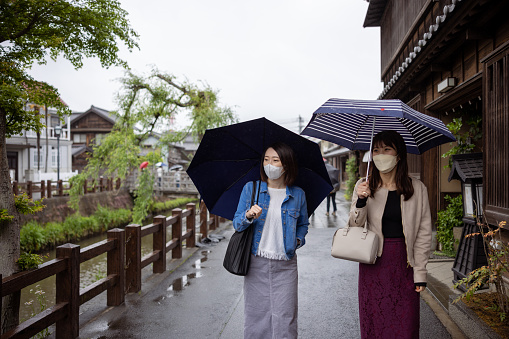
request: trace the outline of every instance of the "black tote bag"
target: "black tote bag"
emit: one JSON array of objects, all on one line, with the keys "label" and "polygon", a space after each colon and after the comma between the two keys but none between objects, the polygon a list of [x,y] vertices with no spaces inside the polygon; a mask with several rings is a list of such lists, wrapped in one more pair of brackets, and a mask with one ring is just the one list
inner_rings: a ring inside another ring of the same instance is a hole
[{"label": "black tote bag", "polygon": [[[244,230],[240,232],[235,231],[231,237],[226,251],[223,263],[224,268],[231,273],[236,275],[243,276],[247,275],[249,268],[251,249],[253,237],[254,227],[251,225]],[[251,199],[251,206],[253,205],[255,193],[255,181],[253,181],[253,187]]]}]

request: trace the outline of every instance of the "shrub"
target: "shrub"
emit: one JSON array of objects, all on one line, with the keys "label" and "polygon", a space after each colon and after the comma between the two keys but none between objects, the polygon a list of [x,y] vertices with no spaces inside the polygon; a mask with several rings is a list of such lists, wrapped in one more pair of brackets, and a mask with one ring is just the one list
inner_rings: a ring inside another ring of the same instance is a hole
[{"label": "shrub", "polygon": [[20,246],[22,250],[27,251],[38,251],[46,245],[47,241],[44,230],[37,222],[31,221],[26,224],[21,228],[20,235]]},{"label": "shrub", "polygon": [[188,203],[196,202],[199,200],[195,198],[176,198],[178,199],[163,201],[165,202],[157,202],[153,204],[152,211],[156,213],[159,212],[171,210],[185,205]]},{"label": "shrub", "polygon": [[437,212],[437,241],[442,244],[442,251],[445,253],[454,254],[454,244],[455,242],[453,232],[453,227],[458,227],[463,225],[462,216],[463,218],[463,210],[462,195],[452,198],[447,194],[444,199],[449,202],[446,209]]},{"label": "shrub", "polygon": [[63,232],[63,226],[61,223],[53,222],[49,222],[44,226],[43,230],[45,233],[47,241],[47,245],[54,246],[66,240],[65,236]]},{"label": "shrub", "polygon": [[28,270],[33,268],[37,268],[38,266],[44,262],[44,257],[40,255],[36,254],[33,254],[29,252],[25,252],[20,255],[20,257],[17,261],[18,264],[22,272],[23,271]]},{"label": "shrub", "polygon": [[346,189],[344,195],[346,200],[351,200],[355,186],[355,185],[359,178],[358,171],[358,167],[356,163],[357,161],[355,157],[351,157],[347,160],[346,165],[346,170],[348,177],[347,181],[346,182]]},{"label": "shrub", "polygon": [[104,207],[98,205],[96,211],[93,216],[96,220],[98,226],[96,231],[105,231],[109,229],[122,226],[129,223],[131,219],[132,215],[131,211],[126,209],[120,209],[112,210],[108,208]]},{"label": "shrub", "polygon": [[486,221],[482,222],[478,219],[477,224],[480,232],[467,235],[466,237],[481,236],[483,240],[483,246],[487,259],[487,264],[470,272],[467,277],[456,282],[454,286],[456,288],[462,285],[467,287],[466,291],[453,301],[454,303],[463,298],[470,300],[478,290],[482,288],[485,284],[495,287],[496,302],[491,307],[497,311],[501,322],[506,321],[509,313],[509,298],[507,292],[504,276],[509,270],[509,244],[502,238],[501,229],[507,228],[507,221],[503,221],[498,224],[498,227],[489,225]]}]

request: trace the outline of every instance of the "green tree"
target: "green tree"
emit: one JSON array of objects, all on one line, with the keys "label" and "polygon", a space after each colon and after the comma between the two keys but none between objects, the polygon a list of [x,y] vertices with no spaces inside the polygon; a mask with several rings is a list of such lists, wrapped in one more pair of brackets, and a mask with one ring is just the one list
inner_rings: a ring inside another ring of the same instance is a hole
[{"label": "green tree", "polygon": [[[109,0],[76,0],[72,1],[56,0],[0,0],[0,187],[0,209],[13,218],[3,218],[0,222],[0,247],[4,255],[0,259],[0,271],[5,277],[15,273],[18,269],[16,262],[20,255],[19,242],[20,232],[19,213],[16,208],[11,186],[6,153],[6,138],[26,130],[40,132],[43,127],[41,117],[33,111],[25,111],[24,106],[28,102],[56,108],[60,117],[71,112],[59,97],[57,89],[30,76],[26,71],[35,63],[46,64],[48,57],[55,60],[60,56],[68,60],[77,68],[82,67],[84,58],[97,57],[104,68],[114,65],[126,67],[126,62],[119,58],[118,54],[120,42],[130,50],[137,47],[137,33],[133,31],[127,19],[127,12],[121,8],[119,1]],[[2,307],[2,315],[1,334],[18,324],[19,294],[4,299]]]},{"label": "green tree", "polygon": [[356,157],[351,157],[347,160],[346,165],[346,170],[348,178],[346,182],[345,199],[350,200],[351,200],[355,186],[355,185],[359,178],[358,170],[357,161]]},{"label": "green tree", "polygon": [[[198,86],[187,81],[178,81],[175,76],[161,72],[154,68],[148,76],[139,76],[128,70],[121,80],[122,88],[117,97],[118,104],[120,108],[119,112],[114,112],[117,116],[116,122],[111,133],[107,135],[100,145],[95,146],[93,153],[84,171],[71,179],[72,187],[70,192],[71,198],[70,203],[73,209],[79,210],[79,202],[83,189],[84,180],[97,178],[100,173],[118,176],[124,184],[126,177],[134,171],[138,171],[138,165],[144,161],[154,164],[160,161],[161,155],[156,151],[141,157],[143,143],[154,131],[163,134],[155,148],[156,150],[173,142],[181,141],[187,134],[191,134],[199,141],[207,129],[234,123],[238,120],[231,108],[219,106],[217,92],[207,85]],[[137,178],[133,219],[134,223],[141,223],[145,218],[152,203],[153,185],[154,176],[147,170],[143,170]],[[190,125],[179,131],[170,130],[170,123],[178,113],[187,113],[191,122]]]}]

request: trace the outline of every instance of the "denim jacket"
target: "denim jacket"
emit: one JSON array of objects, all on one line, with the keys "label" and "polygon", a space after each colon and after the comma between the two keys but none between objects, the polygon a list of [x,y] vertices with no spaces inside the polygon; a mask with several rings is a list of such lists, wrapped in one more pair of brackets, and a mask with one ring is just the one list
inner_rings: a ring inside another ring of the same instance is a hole
[{"label": "denim jacket", "polygon": [[[305,194],[303,190],[296,186],[286,187],[286,196],[281,207],[281,216],[283,230],[284,246],[288,259],[292,259],[295,254],[296,249],[302,247],[305,243],[305,237],[308,231],[309,224]],[[253,242],[251,252],[256,255],[261,238],[264,225],[266,218],[270,200],[268,192],[267,183],[262,181],[260,187],[258,205],[262,208],[262,212],[259,218],[251,221],[246,218],[246,213],[250,208],[251,199],[253,186],[252,182],[248,182],[243,189],[239,201],[237,210],[234,217],[233,224],[236,231],[242,231],[252,224],[255,228]],[[256,182],[255,189],[258,189],[258,182]],[[301,241],[297,247],[297,239]]]}]

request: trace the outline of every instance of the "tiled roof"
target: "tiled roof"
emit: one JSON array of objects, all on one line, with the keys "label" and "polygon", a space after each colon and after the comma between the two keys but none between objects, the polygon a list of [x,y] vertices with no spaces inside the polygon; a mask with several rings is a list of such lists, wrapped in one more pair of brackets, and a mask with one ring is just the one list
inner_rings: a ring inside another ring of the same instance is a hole
[{"label": "tiled roof", "polygon": [[100,116],[104,119],[112,123],[114,125],[117,117],[115,115],[111,114],[110,115],[110,111],[100,108],[96,107],[92,105],[86,112],[80,113],[78,112],[71,114],[70,120],[72,124],[75,120],[80,119],[91,113],[94,113]]},{"label": "tiled roof", "polygon": [[483,153],[472,153],[470,154],[465,154],[453,155],[452,158],[453,163],[452,165],[451,172],[448,179],[450,181],[454,179],[463,181],[464,182],[468,180],[475,179],[481,179],[483,175]]}]

